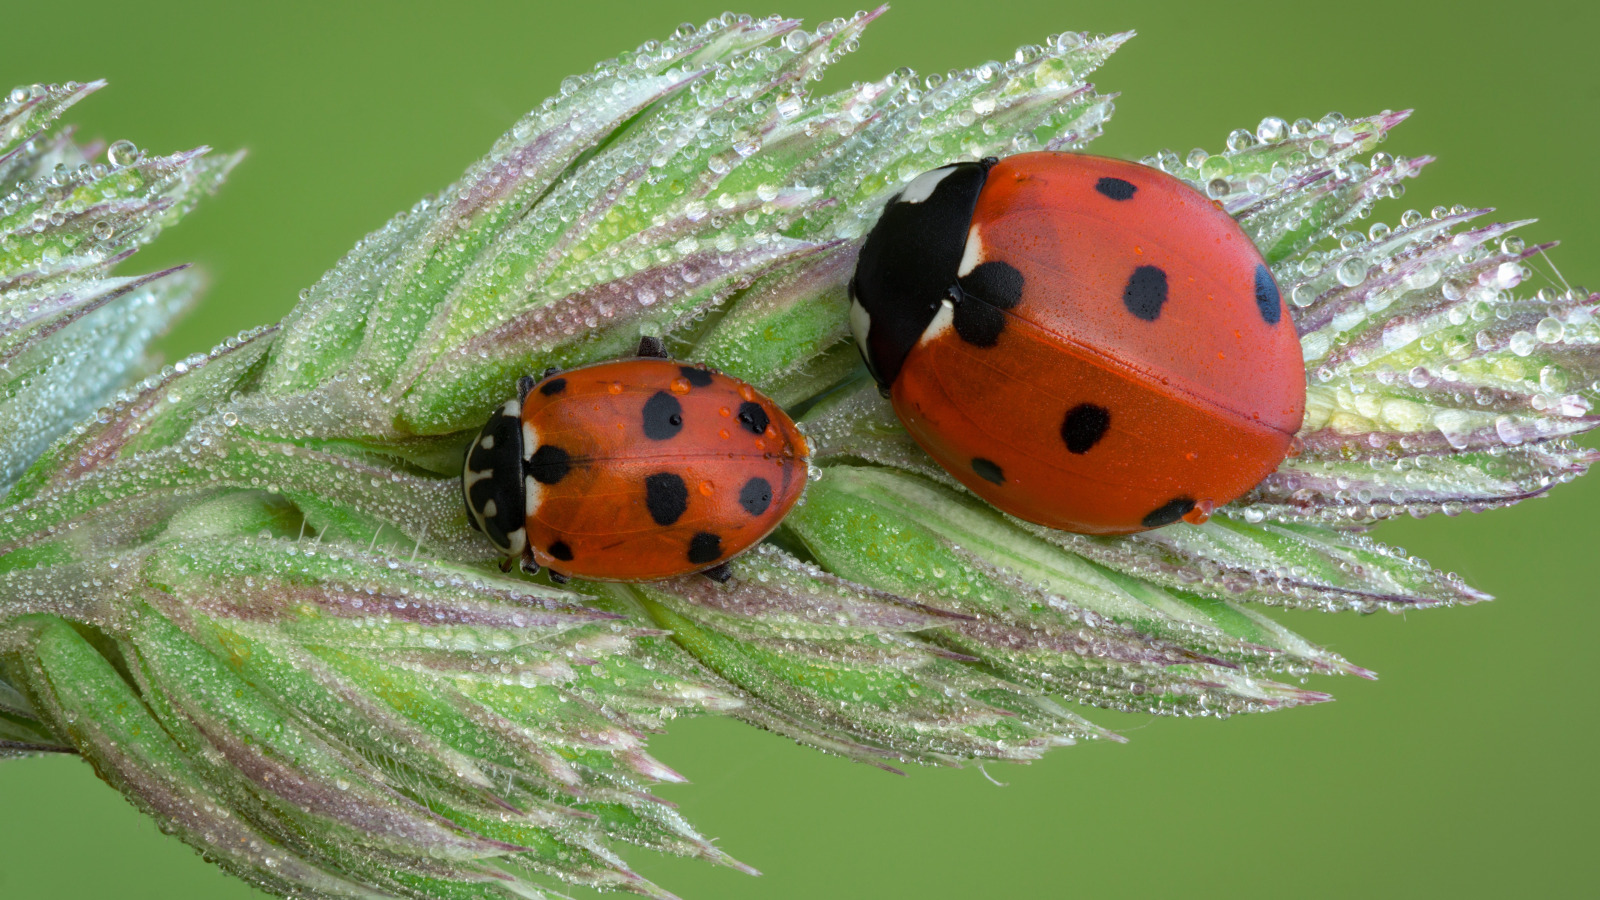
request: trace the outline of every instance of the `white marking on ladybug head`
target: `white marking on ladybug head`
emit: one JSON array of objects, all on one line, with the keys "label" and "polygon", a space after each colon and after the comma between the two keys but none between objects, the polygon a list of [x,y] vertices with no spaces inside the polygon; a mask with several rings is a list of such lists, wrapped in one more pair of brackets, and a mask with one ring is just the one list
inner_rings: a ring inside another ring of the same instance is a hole
[{"label": "white marking on ladybug head", "polygon": [[945,298],[941,303],[937,312],[920,337],[918,342],[919,346],[924,343],[938,339],[953,327],[953,304],[951,300]]},{"label": "white marking on ladybug head", "polygon": [[486,450],[490,450],[493,449],[494,443],[493,435],[485,433],[479,442],[479,446]]},{"label": "white marking on ladybug head", "polygon": [[521,403],[515,399],[507,401],[502,408],[502,414],[509,417],[515,418],[520,416],[521,408]]},{"label": "white marking on ladybug head", "polygon": [[487,500],[483,507],[483,514],[485,518],[494,518],[498,512],[498,506],[496,501],[492,498]]},{"label": "white marking on ladybug head", "polygon": [[852,298],[849,320],[851,329],[859,349],[864,359],[870,359],[867,340],[871,325],[871,315],[856,299]]},{"label": "white marking on ladybug head", "polygon": [[978,265],[984,261],[985,254],[978,224],[973,224],[970,229],[961,260],[957,272],[957,277],[965,277]]},{"label": "white marking on ladybug head", "polygon": [[521,555],[527,545],[526,528],[522,527],[510,532],[507,536],[507,541],[508,545],[505,549],[508,556],[517,556]]},{"label": "white marking on ladybug head", "polygon": [[908,184],[899,195],[898,202],[909,203],[921,203],[931,196],[943,179],[954,171],[954,166],[946,166],[920,174]]}]

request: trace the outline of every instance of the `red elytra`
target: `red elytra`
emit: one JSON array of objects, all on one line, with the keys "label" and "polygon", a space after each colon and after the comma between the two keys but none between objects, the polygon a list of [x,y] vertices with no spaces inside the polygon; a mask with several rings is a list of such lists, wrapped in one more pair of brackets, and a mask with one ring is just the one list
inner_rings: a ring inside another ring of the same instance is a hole
[{"label": "red elytra", "polygon": [[777,405],[744,382],[697,365],[664,359],[625,359],[554,374],[530,386],[522,402],[510,401],[490,419],[466,457],[462,479],[470,519],[510,558],[522,557],[525,570],[548,567],[557,581],[572,577],[613,581],[646,581],[715,568],[765,537],[801,496],[807,479],[807,444],[791,420]]},{"label": "red elytra", "polygon": [[1196,521],[1247,491],[1280,465],[1304,416],[1305,384],[1300,344],[1275,282],[1259,252],[1231,217],[1182,181],[1142,165],[1099,157],[1045,152],[946,167],[919,177],[891,201],[863,248],[852,288],[852,322],[863,353],[907,430],[946,470],[983,499],[1023,519],[1061,529],[1096,534],[1131,533],[1185,519]]}]

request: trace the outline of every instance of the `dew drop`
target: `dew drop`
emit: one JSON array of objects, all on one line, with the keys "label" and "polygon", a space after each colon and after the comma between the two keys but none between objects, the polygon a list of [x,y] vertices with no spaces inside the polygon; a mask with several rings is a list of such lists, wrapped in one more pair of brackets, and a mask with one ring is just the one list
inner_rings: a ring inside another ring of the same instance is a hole
[{"label": "dew drop", "polygon": [[1255,135],[1262,143],[1275,143],[1281,141],[1287,136],[1289,127],[1286,121],[1278,117],[1265,117],[1259,124]]},{"label": "dew drop", "polygon": [[117,167],[123,167],[131,165],[139,159],[139,152],[137,148],[130,140],[119,140],[112,143],[107,150],[107,159],[110,164]]},{"label": "dew drop", "polygon": [[1233,168],[1230,160],[1225,156],[1211,156],[1204,159],[1200,167],[1201,177],[1210,180],[1224,178],[1233,173]]},{"label": "dew drop", "polygon": [[1347,287],[1354,287],[1360,285],[1366,280],[1369,269],[1367,263],[1361,258],[1350,258],[1341,263],[1336,272],[1336,276],[1341,284]]}]

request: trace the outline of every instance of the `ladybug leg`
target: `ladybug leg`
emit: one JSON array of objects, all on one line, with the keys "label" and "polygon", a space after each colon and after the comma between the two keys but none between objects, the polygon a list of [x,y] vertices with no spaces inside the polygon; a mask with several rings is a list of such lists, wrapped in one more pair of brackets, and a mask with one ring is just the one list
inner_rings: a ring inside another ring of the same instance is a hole
[{"label": "ladybug leg", "polygon": [[733,575],[732,571],[729,565],[725,562],[701,571],[702,575],[718,583],[727,583],[732,579]]},{"label": "ladybug leg", "polygon": [[541,569],[540,565],[535,562],[532,553],[531,548],[526,548],[523,553],[520,562],[521,571],[528,575],[537,575]]},{"label": "ladybug leg", "polygon": [[525,400],[537,382],[532,376],[525,376],[519,378],[517,382],[517,389],[519,401]]},{"label": "ladybug leg", "polygon": [[508,557],[502,559],[499,563],[499,568],[502,573],[509,572],[513,561]]},{"label": "ladybug leg", "polygon": [[558,585],[564,585],[570,582],[570,576],[551,570],[546,570],[551,582]]},{"label": "ladybug leg", "polygon": [[669,358],[664,342],[658,337],[652,336],[643,336],[640,341],[637,352],[638,356],[644,358],[656,358],[665,359]]},{"label": "ladybug leg", "polygon": [[546,368],[540,377],[540,380],[547,379],[561,372],[562,371],[560,367],[551,366]]}]

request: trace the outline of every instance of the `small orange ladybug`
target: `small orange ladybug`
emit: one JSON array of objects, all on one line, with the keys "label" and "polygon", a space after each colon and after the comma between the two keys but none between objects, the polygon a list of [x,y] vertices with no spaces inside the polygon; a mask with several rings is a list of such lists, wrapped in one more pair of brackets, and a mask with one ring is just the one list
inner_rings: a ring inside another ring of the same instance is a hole
[{"label": "small orange ladybug", "polygon": [[911,435],[952,475],[989,503],[1025,520],[1079,533],[1116,534],[1205,519],[1212,509],[1240,496],[1280,465],[1303,418],[1306,389],[1301,347],[1270,269],[1241,228],[1217,206],[1175,177],[1135,163],[1067,153],[1043,152],[944,166],[919,176],[891,199],[863,245],[850,287],[852,331],[868,367]]},{"label": "small orange ladybug", "polygon": [[730,576],[725,562],[769,534],[802,495],[807,479],[808,445],[788,415],[746,383],[701,366],[669,360],[657,339],[645,338],[637,357],[519,380],[519,396],[494,413],[466,453],[462,481],[469,522],[506,555],[505,569],[516,559],[531,574],[546,566],[552,580],[650,581],[698,571],[722,582]]}]

